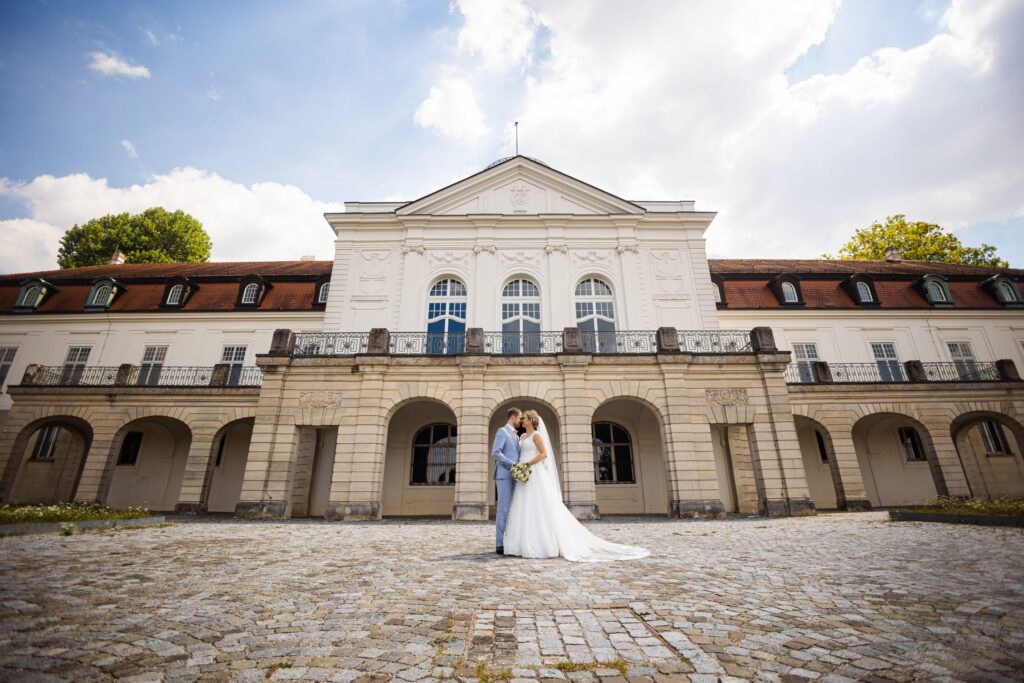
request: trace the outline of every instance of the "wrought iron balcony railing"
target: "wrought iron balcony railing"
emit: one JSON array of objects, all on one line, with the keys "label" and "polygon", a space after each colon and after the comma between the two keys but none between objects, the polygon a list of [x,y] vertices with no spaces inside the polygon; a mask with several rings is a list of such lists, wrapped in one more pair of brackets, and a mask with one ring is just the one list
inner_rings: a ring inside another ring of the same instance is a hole
[{"label": "wrought iron balcony railing", "polygon": [[293,356],[345,356],[368,352],[369,333],[329,332],[295,333]]},{"label": "wrought iron balcony railing", "polygon": [[908,361],[903,363],[892,360],[869,363],[829,363],[818,361],[800,361],[792,363],[786,368],[785,377],[788,384],[819,384],[900,383],[1020,381],[1020,377],[1012,360],[1001,360],[993,362],[964,361],[956,362],[930,362]]},{"label": "wrought iron balcony railing", "polygon": [[934,362],[922,363],[927,380],[931,382],[979,382],[996,381],[1000,379],[997,364],[993,362],[959,361],[961,362]]},{"label": "wrought iron balcony railing", "polygon": [[484,352],[490,354],[553,354],[563,352],[563,332],[541,331],[537,332],[484,332]]},{"label": "wrought iron balcony railing", "polygon": [[680,351],[698,354],[750,353],[752,349],[751,334],[749,330],[678,330]]},{"label": "wrought iron balcony railing", "polygon": [[218,387],[257,387],[262,385],[262,373],[258,367],[227,364],[219,364],[215,366],[165,366],[157,364],[146,364],[139,366],[125,364],[120,366],[47,366],[29,365],[20,386],[96,387],[155,387],[172,388],[213,386]]}]

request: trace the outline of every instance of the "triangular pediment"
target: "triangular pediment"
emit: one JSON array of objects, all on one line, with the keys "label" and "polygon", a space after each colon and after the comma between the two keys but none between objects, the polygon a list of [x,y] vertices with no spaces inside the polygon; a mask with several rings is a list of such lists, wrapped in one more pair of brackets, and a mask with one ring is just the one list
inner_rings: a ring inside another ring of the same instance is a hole
[{"label": "triangular pediment", "polygon": [[474,175],[399,207],[395,212],[400,215],[458,215],[481,214],[526,215],[550,214],[605,215],[645,213],[643,208],[526,157],[517,156],[496,164]]}]

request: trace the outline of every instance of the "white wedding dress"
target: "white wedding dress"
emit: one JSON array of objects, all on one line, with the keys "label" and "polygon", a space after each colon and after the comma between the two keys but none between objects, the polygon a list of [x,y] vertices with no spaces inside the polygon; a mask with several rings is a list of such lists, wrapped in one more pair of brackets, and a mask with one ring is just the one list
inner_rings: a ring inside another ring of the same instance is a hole
[{"label": "white wedding dress", "polygon": [[[650,555],[646,549],[608,542],[594,535],[578,521],[563,503],[551,443],[542,421],[536,433],[543,439],[548,457],[533,467],[528,481],[524,483],[516,482],[507,519],[504,540],[504,554],[527,558],[549,558],[562,557],[573,562],[594,562],[637,559]],[[523,437],[519,462],[527,462],[535,457],[539,451],[532,438]]]}]

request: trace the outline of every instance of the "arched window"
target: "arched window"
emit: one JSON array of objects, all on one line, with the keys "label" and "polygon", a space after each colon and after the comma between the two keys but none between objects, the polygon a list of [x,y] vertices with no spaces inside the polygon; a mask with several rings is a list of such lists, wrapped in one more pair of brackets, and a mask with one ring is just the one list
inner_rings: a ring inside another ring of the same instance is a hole
[{"label": "arched window", "polygon": [[241,300],[241,304],[255,304],[257,301],[259,293],[259,285],[256,283],[249,283],[244,288]]},{"label": "arched window", "polygon": [[712,283],[713,288],[714,300],[717,305],[723,303],[723,298],[722,294],[721,285],[717,283]]},{"label": "arched window", "polygon": [[595,474],[595,482],[599,484],[636,484],[631,441],[628,432],[620,426],[611,422],[595,422],[592,426]]},{"label": "arched window", "polygon": [[870,288],[865,282],[861,281],[856,283],[856,288],[858,295],[859,303],[870,303],[874,300]]},{"label": "arched window", "polygon": [[540,290],[534,282],[524,279],[516,279],[507,283],[503,289],[501,299],[502,353],[537,353],[541,352],[540,343],[541,305]]},{"label": "arched window", "polygon": [[588,278],[580,282],[575,289],[575,304],[576,322],[582,333],[581,343],[584,351],[593,352],[611,352],[616,349],[615,338],[615,307],[612,289],[605,281],[595,278]]},{"label": "arched window", "polygon": [[456,481],[456,460],[457,430],[456,425],[443,423],[425,426],[417,432],[413,440],[410,481],[411,485],[454,485]]},{"label": "arched window", "polygon": [[103,282],[94,286],[88,301],[88,306],[103,307],[107,307],[111,301],[112,295],[112,288],[109,283]]},{"label": "arched window", "polygon": [[25,287],[21,292],[15,307],[24,308],[36,308],[41,301],[43,293],[43,288],[39,285],[33,284]]},{"label": "arched window", "polygon": [[948,302],[948,299],[945,288],[940,282],[932,280],[927,283],[927,290],[930,298],[933,303],[943,303]]},{"label": "arched window", "polygon": [[325,283],[320,286],[318,295],[317,300],[318,304],[326,304],[328,299],[329,291],[329,283]]},{"label": "arched window", "polygon": [[799,297],[795,286],[789,282],[781,282],[781,288],[783,295],[783,299],[785,303],[799,303]]},{"label": "arched window", "polygon": [[1009,282],[1002,280],[997,284],[997,292],[1002,303],[1020,303],[1020,293],[1017,287]]},{"label": "arched window", "polygon": [[433,285],[428,295],[427,328],[427,353],[437,354],[444,353],[461,353],[465,347],[465,340],[467,301],[467,291],[465,285],[457,279],[442,279]]},{"label": "arched window", "polygon": [[184,289],[183,285],[173,285],[168,292],[166,304],[172,306],[176,306],[180,305]]}]

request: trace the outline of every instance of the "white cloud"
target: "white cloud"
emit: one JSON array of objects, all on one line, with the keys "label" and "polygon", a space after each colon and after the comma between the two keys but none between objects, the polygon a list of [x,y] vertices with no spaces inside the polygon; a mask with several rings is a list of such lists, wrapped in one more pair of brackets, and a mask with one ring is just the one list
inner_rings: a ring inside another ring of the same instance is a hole
[{"label": "white cloud", "polygon": [[444,135],[465,143],[477,142],[488,134],[490,130],[485,122],[483,113],[475,97],[472,85],[464,79],[453,75],[445,76],[437,85],[431,87],[428,97],[419,106],[414,115],[415,122],[422,127],[435,129]]},{"label": "white cloud", "polygon": [[531,8],[521,0],[496,1],[492,0],[457,0],[457,5],[465,20],[458,36],[458,47],[463,51],[481,56],[485,67],[492,69],[505,69],[510,68],[529,59],[537,25],[537,21]]},{"label": "white cloud", "polygon": [[158,45],[160,42],[157,36],[153,32],[149,30],[145,30],[144,34],[151,45]]},{"label": "white cloud", "polygon": [[140,65],[133,65],[126,61],[116,54],[99,51],[90,53],[90,62],[87,67],[105,76],[123,76],[129,78],[150,78],[151,74],[147,67]]},{"label": "white cloud", "polygon": [[145,184],[111,188],[106,179],[77,174],[58,177],[43,175],[25,183],[0,177],[0,195],[20,202],[29,214],[29,218],[0,221],[0,273],[21,272],[55,267],[59,239],[67,228],[99,216],[126,211],[136,213],[153,206],[186,211],[201,221],[213,239],[213,260],[271,260],[296,259],[305,254],[313,254],[322,259],[332,259],[334,236],[323,217],[322,213],[343,211],[343,204],[317,201],[296,187],[273,182],[256,183],[248,187],[207,171],[188,167],[151,177]]},{"label": "white cloud", "polygon": [[121,139],[120,144],[132,160],[133,159],[137,159],[138,155],[136,150],[134,146],[130,141],[126,139]]},{"label": "white cloud", "polygon": [[211,100],[215,102],[219,102],[222,97],[222,93],[213,86],[211,85],[206,92],[207,97]]},{"label": "white cloud", "polygon": [[[837,14],[839,0],[794,0],[790,2],[695,0],[685,3],[624,3],[613,0],[536,0],[522,22],[494,20],[504,10],[459,2],[465,21],[448,61],[439,67],[438,88],[449,73],[460,73],[461,88],[510,112],[494,126],[507,154],[512,149],[505,127],[517,118],[523,131],[521,151],[620,195],[696,199],[699,208],[720,211],[708,234],[710,252],[723,256],[813,256],[838,247],[856,228],[895,212],[953,227],[1024,216],[1019,188],[1024,186],[1024,128],[1020,114],[1024,89],[1024,4],[1018,0],[952,1],[931,39],[909,49],[885,48],[866,55],[848,70],[790,83],[786,70],[807,51],[824,40]],[[491,72],[501,50],[488,52],[487,26],[509,56],[505,64],[524,64],[525,77],[514,87]],[[500,31],[516,25],[513,43]],[[526,44],[528,53],[520,56],[516,46]]]}]

